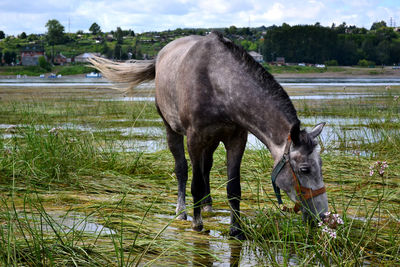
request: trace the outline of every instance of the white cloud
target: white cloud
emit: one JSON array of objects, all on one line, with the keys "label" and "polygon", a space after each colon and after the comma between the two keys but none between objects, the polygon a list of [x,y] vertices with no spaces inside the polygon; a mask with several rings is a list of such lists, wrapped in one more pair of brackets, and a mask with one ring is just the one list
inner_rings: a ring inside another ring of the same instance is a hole
[{"label": "white cloud", "polygon": [[267,11],[263,16],[266,20],[273,21],[275,21],[282,20],[284,17],[285,6],[283,4],[279,3],[274,3],[276,4],[273,4],[272,8]]},{"label": "white cloud", "polygon": [[68,20],[71,20],[71,31],[74,32],[79,29],[87,31],[92,23],[97,22],[104,31],[115,30],[117,26],[127,29],[131,28],[136,31],[160,30],[173,29],[180,27],[227,27],[234,25],[241,27],[248,26],[250,21],[251,26],[269,25],[274,24],[279,25],[285,22],[291,24],[313,24],[318,21],[323,25],[330,25],[334,22],[352,24],[369,28],[374,21],[383,20],[388,21],[392,16],[400,25],[400,7],[396,4],[398,0],[351,0],[250,0],[246,1],[238,0],[204,0],[200,1],[188,0],[116,0],[112,1],[78,0],[61,1],[51,0],[41,0],[33,1],[29,0],[12,1],[6,0],[0,2],[0,29],[9,34],[18,34],[24,31],[28,33],[43,33],[45,29],[45,23],[50,19],[57,19],[68,29]]}]

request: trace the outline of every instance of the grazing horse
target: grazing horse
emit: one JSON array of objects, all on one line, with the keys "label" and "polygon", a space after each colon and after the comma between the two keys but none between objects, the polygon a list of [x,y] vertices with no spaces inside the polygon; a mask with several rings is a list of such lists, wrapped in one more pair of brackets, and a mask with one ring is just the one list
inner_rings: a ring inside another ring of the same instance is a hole
[{"label": "grazing horse", "polygon": [[194,204],[194,212],[192,226],[194,230],[201,231],[203,227],[201,208],[211,209],[209,178],[213,162],[213,154],[221,141],[227,150],[227,193],[231,211],[230,236],[243,237],[239,223],[241,194],[240,177],[240,167],[247,140],[248,131],[254,134],[270,151],[275,163],[272,180],[279,202],[281,203],[279,189],[285,191],[292,201],[297,203],[295,209],[303,211],[303,219],[316,218],[328,210],[328,202],[321,171],[322,162],[318,151],[316,138],[322,131],[324,123],[318,124],[309,132],[300,129],[300,123],[295,109],[288,95],[275,79],[243,49],[217,32],[205,36],[189,36],[175,40],[164,47],[154,61],[139,61],[128,63],[118,63],[97,57],[91,60],[92,65],[112,81],[130,83],[130,89],[142,82],[155,79],[156,91],[155,101],[157,109],[165,124],[169,148],[175,160],[175,170],[178,182],[178,198],[176,213],[180,219],[187,219],[185,194],[188,175],[188,167],[184,147],[184,136],[187,135],[187,146],[192,166],[193,175],[191,189]]}]

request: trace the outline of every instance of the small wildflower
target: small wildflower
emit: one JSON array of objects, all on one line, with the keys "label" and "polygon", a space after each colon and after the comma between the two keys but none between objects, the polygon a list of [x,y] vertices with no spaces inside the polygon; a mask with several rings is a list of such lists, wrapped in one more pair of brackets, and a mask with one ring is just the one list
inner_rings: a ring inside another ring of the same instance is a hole
[{"label": "small wildflower", "polygon": [[399,98],[399,96],[394,96],[394,101],[397,101]]},{"label": "small wildflower", "polygon": [[332,231],[329,233],[330,237],[331,237],[335,239],[337,236],[335,231]]},{"label": "small wildflower", "polygon": [[376,171],[379,175],[383,177],[384,173],[385,173],[385,169],[389,167],[389,166],[386,161],[376,161],[373,165],[369,167],[370,170],[369,175],[372,176],[375,172]]},{"label": "small wildflower", "polygon": [[55,127],[51,129],[48,131],[48,132],[55,135],[59,135],[58,134],[61,129],[61,127]]},{"label": "small wildflower", "polygon": [[337,236],[335,229],[336,229],[338,225],[340,225],[344,224],[343,220],[340,218],[339,214],[333,214],[329,212],[325,212],[324,215],[324,219],[317,224],[319,225],[317,226],[322,227],[322,232],[323,232],[329,235],[330,237],[335,239]]},{"label": "small wildflower", "polygon": [[8,148],[7,147],[4,151],[5,154],[7,155],[11,155],[12,153],[12,151]]},{"label": "small wildflower", "polygon": [[15,133],[17,129],[17,126],[15,125],[11,125],[4,131],[7,133]]},{"label": "small wildflower", "polygon": [[388,84],[385,88],[386,90],[390,90],[391,88],[390,84],[389,86]]}]

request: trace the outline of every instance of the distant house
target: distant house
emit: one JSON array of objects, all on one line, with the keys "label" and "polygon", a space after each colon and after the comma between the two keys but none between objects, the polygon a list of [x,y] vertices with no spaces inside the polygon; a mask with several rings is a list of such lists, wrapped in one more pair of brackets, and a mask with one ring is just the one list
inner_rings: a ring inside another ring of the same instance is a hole
[{"label": "distant house", "polygon": [[38,60],[40,56],[44,56],[45,54],[43,47],[37,46],[31,46],[29,47],[25,47],[22,49],[21,50],[21,64],[25,66],[35,66],[39,64],[39,60]]},{"label": "distant house", "polygon": [[254,51],[251,51],[249,52],[250,56],[251,56],[258,62],[260,63],[264,61],[263,58],[264,57],[260,54]]},{"label": "distant house", "polygon": [[74,61],[80,63],[84,63],[88,62],[88,58],[90,58],[94,56],[99,56],[102,54],[98,53],[83,53],[83,54],[76,56]]},{"label": "distant house", "polygon": [[114,38],[113,34],[107,34],[106,39],[106,40],[110,42],[114,40]]},{"label": "distant house", "polygon": [[285,58],[283,57],[277,57],[276,60],[275,64],[276,63],[278,65],[285,65]]},{"label": "distant house", "polygon": [[63,65],[67,63],[67,57],[66,57],[60,53],[61,54],[56,55],[54,58],[54,64],[61,65]]}]

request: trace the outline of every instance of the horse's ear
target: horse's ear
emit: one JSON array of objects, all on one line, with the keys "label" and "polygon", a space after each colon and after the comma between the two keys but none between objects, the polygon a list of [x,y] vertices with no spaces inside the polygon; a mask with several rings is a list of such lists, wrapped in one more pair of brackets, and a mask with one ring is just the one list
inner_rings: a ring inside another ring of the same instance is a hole
[{"label": "horse's ear", "polygon": [[322,131],[324,126],[325,126],[326,123],[324,122],[317,124],[311,131],[309,134],[312,138],[317,138],[315,137],[319,136]]},{"label": "horse's ear", "polygon": [[300,123],[297,123],[293,125],[290,131],[290,136],[292,140],[295,145],[300,143]]}]

